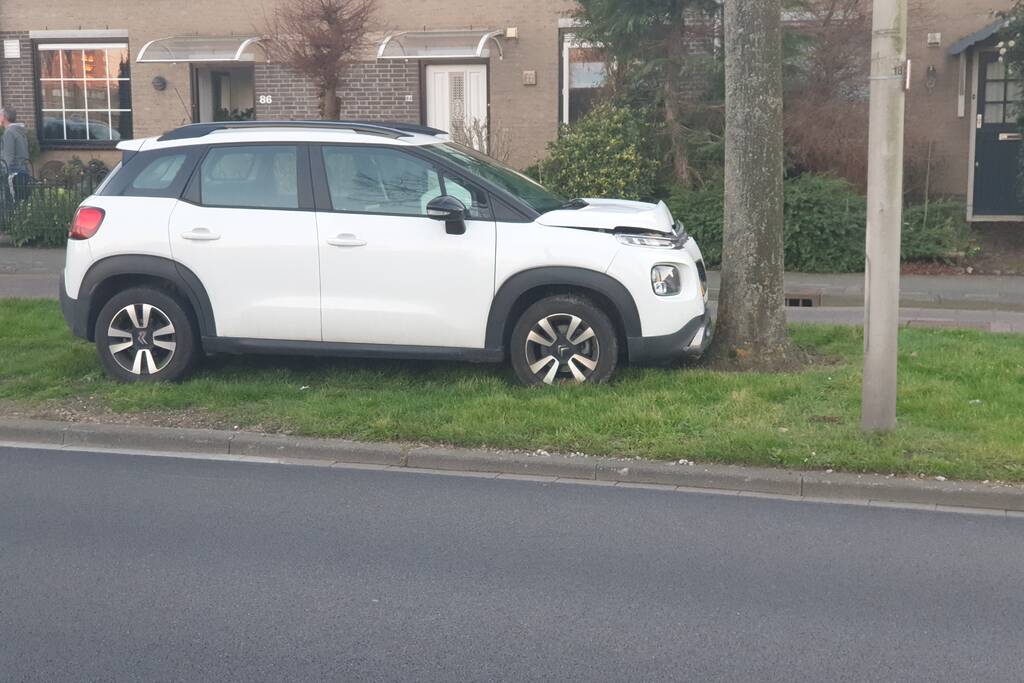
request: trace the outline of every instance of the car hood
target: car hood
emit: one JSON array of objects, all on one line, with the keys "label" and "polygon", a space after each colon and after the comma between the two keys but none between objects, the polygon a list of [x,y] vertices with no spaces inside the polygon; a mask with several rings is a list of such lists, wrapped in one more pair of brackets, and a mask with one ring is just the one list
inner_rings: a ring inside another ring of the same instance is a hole
[{"label": "car hood", "polygon": [[623,200],[595,199],[584,199],[588,206],[578,209],[560,209],[543,214],[537,219],[537,223],[551,227],[563,227],[610,231],[619,228],[628,228],[636,230],[673,234],[674,222],[670,211],[664,201],[656,204]]}]

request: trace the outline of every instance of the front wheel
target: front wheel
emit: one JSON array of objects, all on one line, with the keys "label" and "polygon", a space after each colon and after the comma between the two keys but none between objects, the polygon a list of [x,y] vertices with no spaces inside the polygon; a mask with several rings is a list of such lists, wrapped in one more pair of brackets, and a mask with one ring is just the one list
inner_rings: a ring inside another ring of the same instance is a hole
[{"label": "front wheel", "polygon": [[120,292],[107,302],[98,315],[94,332],[98,355],[106,373],[112,378],[122,382],[171,381],[182,379],[190,373],[197,359],[198,343],[192,321],[183,304],[165,292],[154,289],[141,287]]},{"label": "front wheel", "polygon": [[543,299],[530,306],[518,320],[511,336],[511,361],[513,369],[520,382],[527,385],[549,385],[557,383],[602,383],[613,374],[618,362],[618,341],[615,329],[609,317],[588,299],[570,295],[559,295]]}]

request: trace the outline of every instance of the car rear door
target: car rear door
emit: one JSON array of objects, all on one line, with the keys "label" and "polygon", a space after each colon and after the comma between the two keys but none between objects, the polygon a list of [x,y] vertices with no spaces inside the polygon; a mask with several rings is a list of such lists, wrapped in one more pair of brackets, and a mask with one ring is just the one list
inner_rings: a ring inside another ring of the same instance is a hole
[{"label": "car rear door", "polygon": [[218,337],[298,341],[321,341],[319,268],[316,227],[309,176],[308,149],[304,144],[261,143],[211,145],[171,215],[169,228],[171,249],[174,259],[194,272],[206,289],[214,312]]}]

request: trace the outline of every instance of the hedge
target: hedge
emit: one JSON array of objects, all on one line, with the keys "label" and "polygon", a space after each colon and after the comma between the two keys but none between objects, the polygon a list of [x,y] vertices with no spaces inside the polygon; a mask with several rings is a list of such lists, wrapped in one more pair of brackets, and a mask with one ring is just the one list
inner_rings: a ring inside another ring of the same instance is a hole
[{"label": "hedge", "polygon": [[[785,181],[785,258],[787,270],[802,272],[856,272],[864,269],[866,200],[845,181],[827,176],[807,174]],[[951,261],[970,250],[970,238],[965,218],[965,207],[960,202],[942,201],[928,206],[912,206],[905,209],[902,233],[902,256],[905,261]],[[698,191],[676,189],[668,201],[675,217],[681,220],[700,245],[709,266],[718,266],[721,261],[724,204],[723,189],[718,186]]]},{"label": "hedge", "polygon": [[83,193],[73,189],[45,187],[36,187],[27,199],[14,204],[4,223],[4,228],[15,246],[59,247],[66,243],[69,229],[75,212],[84,197]]}]

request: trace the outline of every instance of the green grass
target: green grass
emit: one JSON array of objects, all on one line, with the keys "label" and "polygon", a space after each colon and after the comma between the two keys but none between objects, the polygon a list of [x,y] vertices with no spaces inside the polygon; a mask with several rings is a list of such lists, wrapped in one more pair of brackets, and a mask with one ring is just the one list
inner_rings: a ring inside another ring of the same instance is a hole
[{"label": "green grass", "polygon": [[861,330],[845,327],[793,326],[794,341],[815,354],[836,358],[835,364],[817,365],[800,374],[742,375],[691,369],[625,369],[611,385],[530,389],[514,386],[507,368],[440,363],[380,362],[312,359],[219,357],[207,360],[195,378],[179,385],[118,385],[103,376],[91,345],[71,337],[54,302],[0,301],[0,404],[6,411],[45,416],[92,413],[158,423],[196,422],[315,436],[436,443],[625,456],[907,474],[941,475],[952,478],[1024,481],[1024,337],[967,331],[904,329],[900,335],[899,430],[889,436],[865,437],[859,433]]}]

